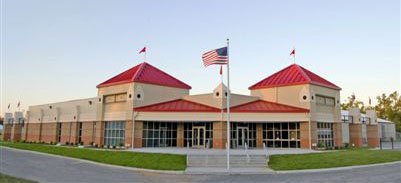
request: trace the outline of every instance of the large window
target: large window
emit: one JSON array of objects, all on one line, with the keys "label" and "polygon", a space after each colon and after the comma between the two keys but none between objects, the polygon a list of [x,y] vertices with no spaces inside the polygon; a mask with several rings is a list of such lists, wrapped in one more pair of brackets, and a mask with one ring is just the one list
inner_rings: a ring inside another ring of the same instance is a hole
[{"label": "large window", "polygon": [[230,122],[231,140],[231,148],[240,148],[244,147],[246,142],[248,147],[252,148],[256,147],[256,123],[242,123],[232,122],[231,124]]},{"label": "large window", "polygon": [[280,148],[299,148],[300,146],[300,134],[299,123],[295,122],[277,122],[273,123],[264,123],[263,126],[263,141],[266,145],[267,147]]},{"label": "large window", "polygon": [[105,122],[104,133],[104,145],[109,146],[124,146],[125,132],[125,121],[107,121]]},{"label": "large window", "polygon": [[335,98],[326,96],[316,95],[316,100],[317,104],[323,105],[334,106],[335,104]]},{"label": "large window", "polygon": [[[184,123],[184,147],[193,147],[194,138],[199,138],[199,136],[197,137],[193,137],[193,132],[201,127],[205,129],[205,138],[204,142],[205,143],[201,142],[200,145],[204,145],[207,148],[212,148],[213,146],[213,124],[210,122],[191,122],[187,123]],[[199,139],[200,141],[203,141],[203,139]],[[196,144],[199,145],[199,144],[200,143]]]},{"label": "large window", "polygon": [[176,146],[177,136],[177,123],[169,122],[158,122],[146,121],[144,122],[143,123],[143,131],[142,146],[145,147],[174,147]]},{"label": "large window", "polygon": [[126,93],[122,93],[120,94],[116,94],[104,96],[104,103],[110,103],[121,102],[125,102],[127,97],[127,94]]},{"label": "large window", "polygon": [[333,124],[331,123],[325,123],[319,122],[317,123],[318,143],[318,147],[323,147],[330,148],[334,146],[333,135]]}]

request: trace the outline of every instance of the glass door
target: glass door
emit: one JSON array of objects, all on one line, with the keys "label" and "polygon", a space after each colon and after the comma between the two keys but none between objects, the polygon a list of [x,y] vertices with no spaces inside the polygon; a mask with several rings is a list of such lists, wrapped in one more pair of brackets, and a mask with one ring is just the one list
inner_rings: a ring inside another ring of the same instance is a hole
[{"label": "glass door", "polygon": [[159,146],[162,147],[167,147],[167,127],[160,127],[159,130],[159,136],[160,134],[159,142]]},{"label": "glass door", "polygon": [[249,138],[249,132],[248,127],[238,127],[237,130],[237,146],[235,147],[240,148],[245,148],[245,144],[247,144],[249,148],[248,136]]},{"label": "glass door", "polygon": [[200,127],[201,126],[194,126],[192,129],[192,147],[195,148],[204,148],[205,146],[205,139],[206,131],[204,126]]}]

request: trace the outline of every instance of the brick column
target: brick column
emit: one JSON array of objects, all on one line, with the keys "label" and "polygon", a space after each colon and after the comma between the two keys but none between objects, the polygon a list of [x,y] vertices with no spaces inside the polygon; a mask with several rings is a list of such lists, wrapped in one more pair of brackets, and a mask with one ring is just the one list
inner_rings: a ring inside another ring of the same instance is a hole
[{"label": "brick column", "polygon": [[124,144],[125,142],[125,147],[132,147],[132,120],[127,120],[125,123],[125,139]]},{"label": "brick column", "polygon": [[220,122],[213,122],[213,148],[220,149],[225,149],[225,145],[227,141],[227,122],[223,122],[219,121]]},{"label": "brick column", "polygon": [[142,146],[142,140],[143,126],[143,122],[141,121],[135,121],[134,134],[134,147],[137,148],[141,148]]},{"label": "brick column", "polygon": [[261,123],[257,123],[256,126],[256,147],[259,148],[263,148],[263,124]]},{"label": "brick column", "polygon": [[95,122],[82,122],[82,133],[81,140],[84,145],[88,145],[92,142],[94,142],[93,135],[94,137],[93,130],[93,123]]},{"label": "brick column", "polygon": [[333,138],[334,142],[334,146],[337,147],[341,147],[343,145],[342,140],[342,123],[340,122],[336,123],[333,123],[333,133],[334,137]]},{"label": "brick column", "polygon": [[178,123],[177,126],[177,143],[176,141],[177,147],[182,147],[184,146],[183,142],[184,144],[184,123]]},{"label": "brick column", "polygon": [[11,124],[4,124],[3,133],[3,139],[4,141],[8,141],[11,140],[11,136],[12,126]]},{"label": "brick column", "polygon": [[353,124],[349,124],[349,127],[350,143],[351,148],[353,143],[356,147],[361,147],[363,146],[362,135],[362,124],[358,124],[352,123]]},{"label": "brick column", "polygon": [[[309,130],[309,122],[301,122],[300,125],[300,140],[301,148],[305,149],[309,149],[310,147]],[[317,142],[317,123],[312,121],[311,121],[310,125],[311,127],[311,131],[310,129],[311,135],[310,134],[311,139],[311,143],[313,144],[316,144]]]},{"label": "brick column", "polygon": [[104,122],[100,121],[96,121],[98,122],[95,122],[95,131],[94,129],[95,133],[94,138],[95,139],[94,142],[99,145],[103,145],[103,134],[104,126]]},{"label": "brick column", "polygon": [[379,138],[378,129],[378,125],[374,124],[376,125],[367,125],[367,135],[368,145],[370,148],[374,148],[379,146]]},{"label": "brick column", "polygon": [[21,140],[22,128],[22,124],[14,124],[11,131],[12,132],[11,137],[12,140],[15,141],[19,141]]}]

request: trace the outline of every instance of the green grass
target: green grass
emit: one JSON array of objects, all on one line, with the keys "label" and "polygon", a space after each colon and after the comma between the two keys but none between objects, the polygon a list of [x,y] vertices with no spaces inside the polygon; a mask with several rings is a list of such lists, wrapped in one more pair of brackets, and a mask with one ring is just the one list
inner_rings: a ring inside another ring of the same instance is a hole
[{"label": "green grass", "polygon": [[37,183],[34,181],[28,180],[14,177],[6,175],[2,173],[0,173],[0,182],[3,183]]},{"label": "green grass", "polygon": [[185,170],[186,166],[186,156],[182,155],[151,153],[130,152],[124,151],[100,150],[87,149],[83,148],[63,147],[50,145],[40,144],[17,143],[13,142],[0,142],[0,146],[3,146],[15,148],[46,153],[70,157],[82,159],[109,164],[116,165],[139,168],[159,170]]},{"label": "green grass", "polygon": [[287,155],[273,155],[270,157],[268,165],[274,170],[292,170],[313,169],[328,168],[349,166],[362,165],[381,163],[397,161],[401,161],[401,151],[383,150],[378,150],[358,149],[356,150],[347,150],[330,152],[316,153],[305,154]]}]

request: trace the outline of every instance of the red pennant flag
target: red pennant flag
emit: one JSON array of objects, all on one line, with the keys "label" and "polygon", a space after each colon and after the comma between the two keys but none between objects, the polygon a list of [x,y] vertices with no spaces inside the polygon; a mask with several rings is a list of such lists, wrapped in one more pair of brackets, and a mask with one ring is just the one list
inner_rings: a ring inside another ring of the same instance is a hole
[{"label": "red pennant flag", "polygon": [[222,70],[222,66],[221,64],[219,73],[221,76],[223,71]]},{"label": "red pennant flag", "polygon": [[144,47],[140,50],[138,54],[140,54],[144,52],[146,52],[146,46]]},{"label": "red pennant flag", "polygon": [[295,56],[295,48],[291,51],[290,56]]}]

